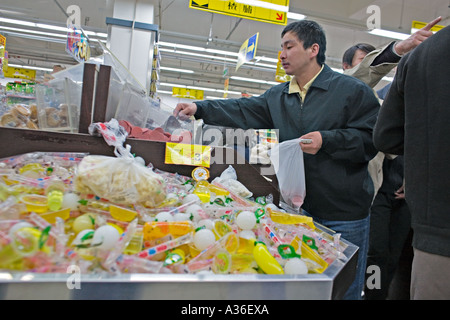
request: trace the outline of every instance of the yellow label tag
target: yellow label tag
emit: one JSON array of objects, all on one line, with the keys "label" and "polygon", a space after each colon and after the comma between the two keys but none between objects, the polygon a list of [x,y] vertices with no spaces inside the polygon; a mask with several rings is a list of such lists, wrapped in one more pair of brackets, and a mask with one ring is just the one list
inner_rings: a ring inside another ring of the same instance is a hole
[{"label": "yellow label tag", "polygon": [[165,163],[168,164],[176,164],[196,166],[206,167],[209,168],[211,159],[211,146],[194,145],[188,144],[166,142]]}]

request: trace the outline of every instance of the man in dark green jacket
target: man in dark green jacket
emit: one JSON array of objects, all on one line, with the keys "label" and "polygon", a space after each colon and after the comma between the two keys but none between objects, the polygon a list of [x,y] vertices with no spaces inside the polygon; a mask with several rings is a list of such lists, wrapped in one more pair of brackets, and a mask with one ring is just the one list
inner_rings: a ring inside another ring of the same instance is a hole
[{"label": "man in dark green jacket", "polygon": [[368,173],[367,165],[377,152],[372,143],[372,131],[380,105],[371,88],[358,79],[332,71],[325,63],[326,38],[322,28],[313,21],[303,20],[289,25],[282,31],[282,50],[280,58],[286,73],[295,77],[289,82],[274,86],[258,97],[225,100],[201,101],[193,103],[179,103],[174,111],[174,115],[187,116],[194,116],[208,124],[247,129],[279,129],[279,141],[301,138],[311,139],[312,143],[308,144],[300,143],[304,156],[306,195],[302,208],[319,222],[341,234],[343,238],[360,247],[357,279],[346,297],[352,299],[360,299],[363,286],[368,234],[368,219],[369,209],[374,193],[373,185]]},{"label": "man in dark green jacket", "polygon": [[450,187],[450,89],[450,27],[448,26],[427,39],[414,50],[403,57],[397,69],[396,76],[380,110],[374,133],[374,144],[383,152],[404,155],[405,177],[405,198],[411,212],[414,253],[411,280],[411,299],[450,299],[450,199],[448,195]]}]

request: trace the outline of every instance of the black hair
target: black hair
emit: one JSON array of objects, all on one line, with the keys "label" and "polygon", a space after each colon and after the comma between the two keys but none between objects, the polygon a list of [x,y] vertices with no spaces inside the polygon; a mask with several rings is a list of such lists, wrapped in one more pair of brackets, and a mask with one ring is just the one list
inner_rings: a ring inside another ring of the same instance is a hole
[{"label": "black hair", "polygon": [[357,49],[361,50],[367,54],[377,49],[373,46],[369,44],[365,43],[359,43],[347,49],[344,53],[342,62],[347,64],[352,67],[353,58]]},{"label": "black hair", "polygon": [[317,43],[319,46],[319,52],[317,56],[317,61],[319,65],[323,65],[325,62],[326,40],[325,32],[322,28],[317,22],[309,20],[302,20],[291,23],[284,28],[281,35],[282,37],[288,32],[292,32],[296,35],[299,40],[303,42],[304,49],[310,48],[313,44]]}]

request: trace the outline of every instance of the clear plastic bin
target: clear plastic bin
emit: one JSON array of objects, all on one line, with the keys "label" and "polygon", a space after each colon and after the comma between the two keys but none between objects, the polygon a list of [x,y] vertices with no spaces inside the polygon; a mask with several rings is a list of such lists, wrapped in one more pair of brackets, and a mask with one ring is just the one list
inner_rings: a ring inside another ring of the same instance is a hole
[{"label": "clear plastic bin", "polygon": [[80,64],[68,69],[54,74],[54,79],[46,84],[41,84],[36,86],[36,100],[39,128],[43,130],[77,133],[79,128],[79,124],[83,77],[84,64]]}]

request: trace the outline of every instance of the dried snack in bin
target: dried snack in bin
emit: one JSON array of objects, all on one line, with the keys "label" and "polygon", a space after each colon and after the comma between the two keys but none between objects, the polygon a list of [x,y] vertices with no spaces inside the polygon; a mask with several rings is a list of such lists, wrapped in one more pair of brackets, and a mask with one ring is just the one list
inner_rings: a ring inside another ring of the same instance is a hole
[{"label": "dried snack in bin", "polygon": [[153,207],[163,202],[166,196],[164,180],[150,169],[134,161],[134,158],[122,157],[118,158],[105,156],[92,156],[87,156],[83,159],[78,167],[78,171],[75,180],[75,190],[83,194],[94,194],[115,203],[127,205],[139,203],[149,207]]},{"label": "dried snack in bin", "polygon": [[16,116],[11,113],[4,113],[0,120],[1,125],[5,127],[16,127],[20,124],[20,120]]}]

